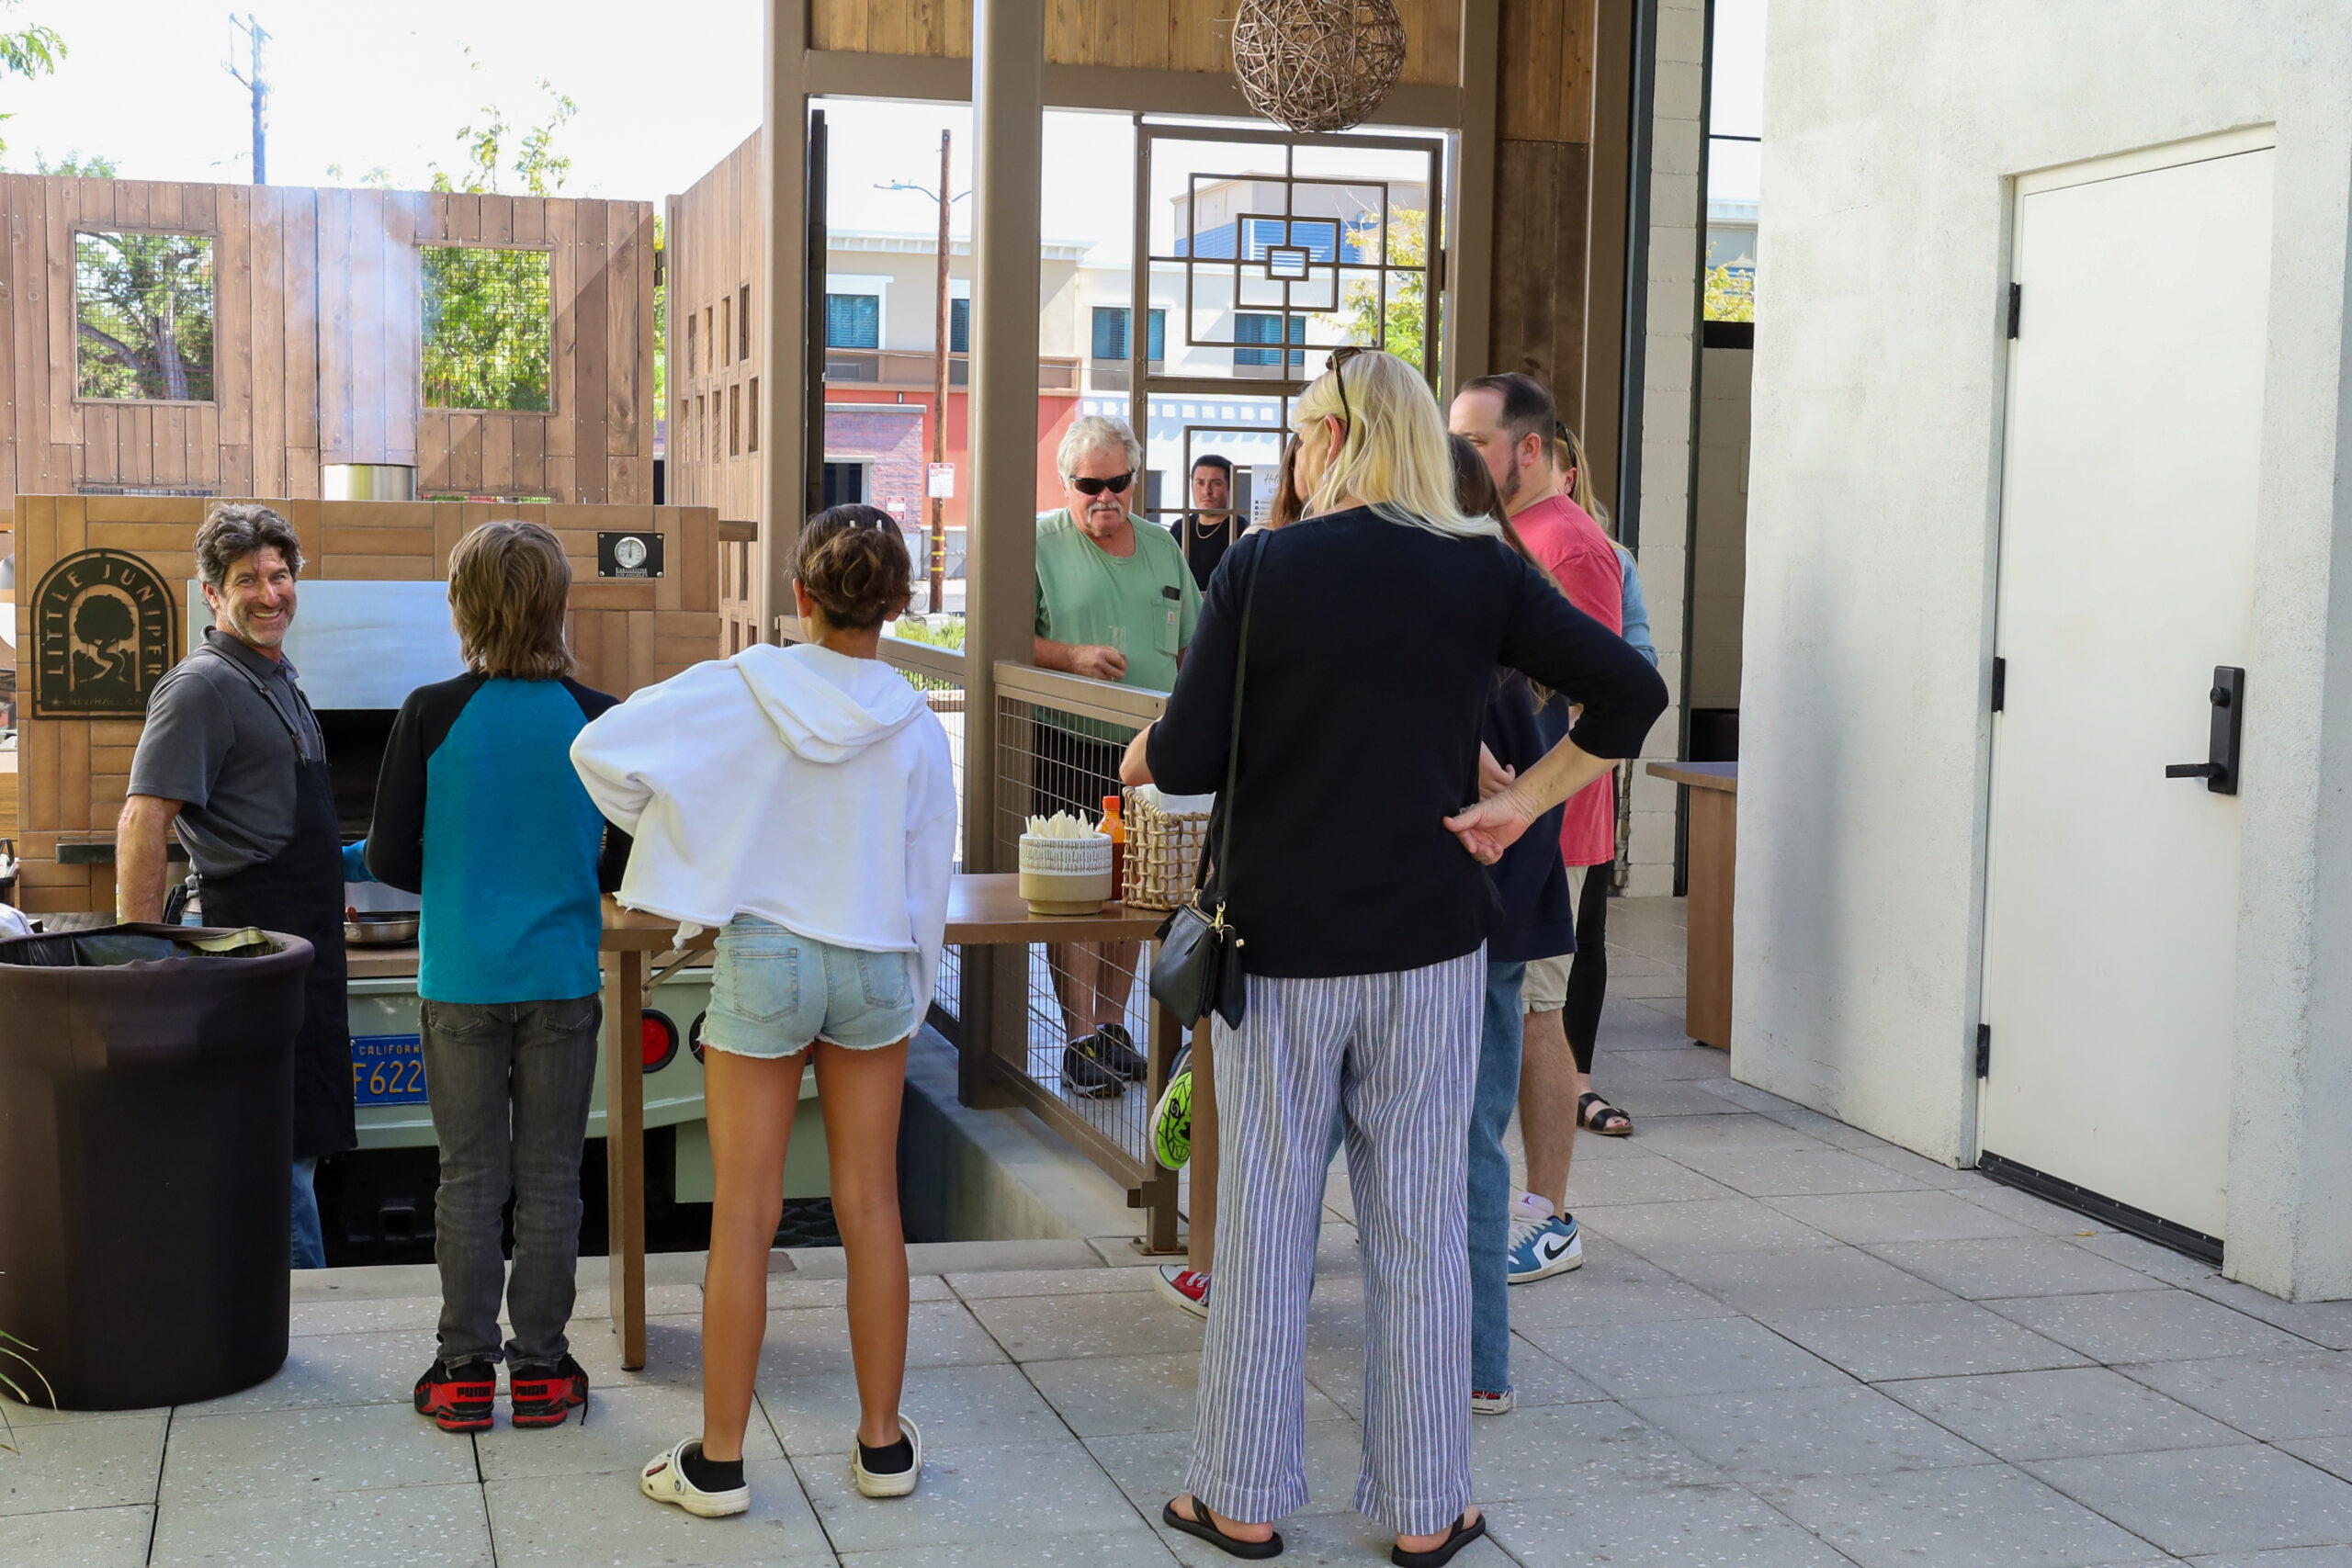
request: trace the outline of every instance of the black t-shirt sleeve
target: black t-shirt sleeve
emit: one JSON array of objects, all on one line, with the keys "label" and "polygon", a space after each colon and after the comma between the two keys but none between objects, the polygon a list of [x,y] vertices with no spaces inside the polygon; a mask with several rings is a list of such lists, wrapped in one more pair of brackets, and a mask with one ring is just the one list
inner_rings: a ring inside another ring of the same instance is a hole
[{"label": "black t-shirt sleeve", "polygon": [[1152,728],[1146,758],[1157,784],[1163,792],[1179,795],[1207,794],[1224,789],[1231,730],[1235,674],[1243,607],[1241,587],[1267,536],[1250,535],[1227,553],[1235,566],[1216,572],[1204,598],[1195,630],[1161,718]]},{"label": "black t-shirt sleeve", "polygon": [[1584,712],[1568,737],[1589,755],[1614,760],[1636,756],[1650,728],[1668,705],[1668,692],[1655,668],[1619,636],[1574,607],[1539,570],[1512,553],[1503,555],[1516,577],[1499,660],[1581,705]]},{"label": "black t-shirt sleeve", "polygon": [[[379,778],[365,856],[369,873],[380,883],[412,893],[422,892],[427,749],[424,740],[426,698],[431,687],[412,691],[397,716],[387,743]],[[439,732],[446,737],[447,726],[443,724]]]},{"label": "black t-shirt sleeve", "polygon": [[[605,822],[597,867],[597,880],[600,892],[610,894],[619,891],[633,844],[631,835],[609,821]],[[580,707],[584,720],[591,722],[617,705],[620,700],[566,677],[562,683]]]}]

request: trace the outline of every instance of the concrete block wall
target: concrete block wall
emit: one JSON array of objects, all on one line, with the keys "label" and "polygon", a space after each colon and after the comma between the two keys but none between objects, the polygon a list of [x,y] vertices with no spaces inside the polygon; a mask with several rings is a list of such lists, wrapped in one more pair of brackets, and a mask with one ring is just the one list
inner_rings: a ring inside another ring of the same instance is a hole
[{"label": "concrete block wall", "polygon": [[[1703,0],[1659,0],[1649,202],[1648,295],[1642,420],[1641,540],[1637,561],[1664,679],[1675,701],[1651,731],[1643,757],[1670,759],[1679,755],[1683,687],[1690,457],[1696,432],[1695,343],[1703,205],[1702,180],[1707,11]],[[1649,776],[1636,763],[1632,771],[1627,892],[1637,897],[1673,892],[1679,791]]]}]

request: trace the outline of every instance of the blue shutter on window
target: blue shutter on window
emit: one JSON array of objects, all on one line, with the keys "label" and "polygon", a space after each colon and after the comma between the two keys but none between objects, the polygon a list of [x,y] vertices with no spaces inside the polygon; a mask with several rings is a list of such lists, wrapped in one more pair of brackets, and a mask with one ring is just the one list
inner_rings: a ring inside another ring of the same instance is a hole
[{"label": "blue shutter on window", "polygon": [[827,345],[832,347],[878,349],[879,298],[874,295],[827,294],[826,298]]},{"label": "blue shutter on window", "polygon": [[1166,323],[1166,310],[1155,308],[1148,312],[1148,357],[1149,362],[1155,364],[1164,363],[1166,356],[1165,329]]},{"label": "blue shutter on window", "polygon": [[[1274,315],[1238,311],[1235,320],[1235,339],[1240,344],[1277,344],[1281,342],[1282,318]],[[1235,362],[1238,366],[1273,366],[1280,362],[1280,355],[1270,350],[1252,348],[1236,348]]]},{"label": "blue shutter on window", "polygon": [[1092,312],[1092,339],[1093,357],[1099,360],[1123,361],[1128,358],[1128,320],[1130,312],[1126,309],[1096,307]]},{"label": "blue shutter on window", "polygon": [[969,299],[956,299],[951,300],[950,353],[968,353],[969,325]]},{"label": "blue shutter on window", "polygon": [[[1289,343],[1297,344],[1306,343],[1306,318],[1303,315],[1294,315],[1289,318]],[[1304,362],[1303,352],[1293,351],[1288,357],[1289,367],[1295,371],[1303,371]]]}]

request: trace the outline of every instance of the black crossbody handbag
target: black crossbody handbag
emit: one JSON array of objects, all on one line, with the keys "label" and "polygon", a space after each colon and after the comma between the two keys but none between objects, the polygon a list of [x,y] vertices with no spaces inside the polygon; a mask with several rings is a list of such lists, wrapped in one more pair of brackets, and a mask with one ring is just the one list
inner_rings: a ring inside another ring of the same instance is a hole
[{"label": "black crossbody handbag", "polygon": [[1152,964],[1149,986],[1151,997],[1189,1027],[1214,1014],[1238,1029],[1246,1014],[1246,977],[1241,960],[1243,939],[1226,917],[1226,888],[1233,818],[1238,807],[1235,797],[1248,645],[1262,545],[1252,553],[1238,633],[1226,783],[1218,802],[1212,842],[1197,871],[1191,900],[1171,912],[1157,931],[1160,944]]}]

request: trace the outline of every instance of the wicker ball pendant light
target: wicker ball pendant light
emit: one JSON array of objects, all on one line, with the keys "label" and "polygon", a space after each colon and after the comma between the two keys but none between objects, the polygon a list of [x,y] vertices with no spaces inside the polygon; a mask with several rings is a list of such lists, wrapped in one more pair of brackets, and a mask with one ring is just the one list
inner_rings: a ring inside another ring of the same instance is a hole
[{"label": "wicker ball pendant light", "polygon": [[1232,45],[1237,78],[1252,109],[1296,132],[1329,132],[1351,128],[1371,115],[1400,75],[1406,53],[1405,28],[1391,0],[1242,0],[1233,23]]}]

